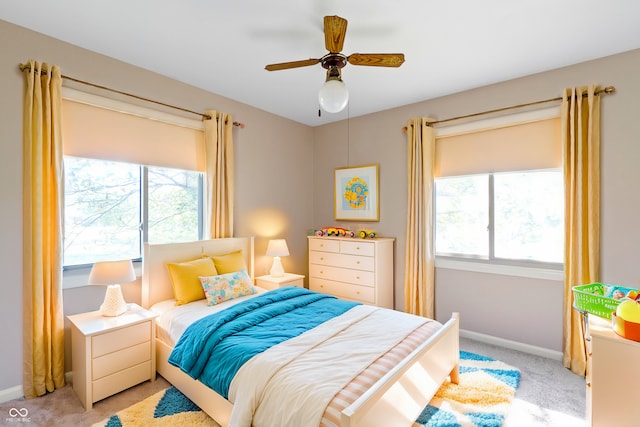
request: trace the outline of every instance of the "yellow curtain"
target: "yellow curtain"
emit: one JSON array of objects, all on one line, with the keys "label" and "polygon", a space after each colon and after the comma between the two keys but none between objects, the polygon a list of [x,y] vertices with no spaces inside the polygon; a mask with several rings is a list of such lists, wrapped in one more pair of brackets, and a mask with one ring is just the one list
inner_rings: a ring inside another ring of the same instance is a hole
[{"label": "yellow curtain", "polygon": [[435,134],[434,129],[428,126],[425,118],[415,118],[408,121],[407,132],[408,156],[408,211],[406,241],[405,277],[404,281],[405,312],[431,318],[435,317],[434,300],[435,293],[434,274],[434,268],[435,264],[433,226],[434,215],[433,210],[433,194],[435,143]]},{"label": "yellow curtain", "polygon": [[23,386],[25,397],[29,398],[43,395],[64,386],[64,322],[62,298],[62,208],[63,186],[61,124],[61,76],[59,67],[30,61],[25,69],[26,83],[23,117],[23,325],[24,329],[23,346]]},{"label": "yellow curtain", "polygon": [[586,375],[586,353],[580,315],[573,308],[572,286],[599,281],[600,216],[600,97],[596,95],[599,86],[592,86],[565,89],[561,106],[562,122],[562,136],[564,144],[564,176],[566,196],[565,213],[565,261],[563,355],[563,365],[579,375]]},{"label": "yellow curtain", "polygon": [[234,183],[234,163],[232,129],[233,121],[230,115],[210,110],[204,112],[212,119],[204,119],[204,125],[206,164],[206,183],[207,205],[206,209],[205,236],[212,238],[233,237]]}]

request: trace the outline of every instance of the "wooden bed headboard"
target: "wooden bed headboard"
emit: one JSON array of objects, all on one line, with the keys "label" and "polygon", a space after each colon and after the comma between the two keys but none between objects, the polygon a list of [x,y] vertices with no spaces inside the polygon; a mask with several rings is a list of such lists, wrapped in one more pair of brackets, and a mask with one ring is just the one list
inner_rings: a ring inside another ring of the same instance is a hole
[{"label": "wooden bed headboard", "polygon": [[141,301],[143,307],[148,308],[158,302],[175,298],[168,270],[166,266],[167,263],[188,261],[199,257],[204,254],[211,255],[221,255],[239,250],[243,253],[250,277],[254,280],[254,237],[239,237],[235,238],[224,238],[172,244],[145,244],[142,266],[142,278]]}]

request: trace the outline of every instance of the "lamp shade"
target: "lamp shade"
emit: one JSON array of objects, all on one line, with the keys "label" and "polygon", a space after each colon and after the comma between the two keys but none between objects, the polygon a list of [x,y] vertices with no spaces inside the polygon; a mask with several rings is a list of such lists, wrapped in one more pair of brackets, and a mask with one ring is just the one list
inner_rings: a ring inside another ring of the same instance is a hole
[{"label": "lamp shade", "polygon": [[266,253],[266,255],[274,257],[278,256],[289,256],[288,248],[285,239],[274,239],[269,241]]},{"label": "lamp shade", "polygon": [[88,283],[92,285],[108,285],[103,304],[99,308],[103,316],[118,316],[127,310],[127,305],[122,294],[120,283],[126,283],[134,281],[136,277],[131,260],[125,260],[121,261],[113,261],[95,262],[89,276]]},{"label": "lamp shade", "polygon": [[349,98],[349,94],[346,85],[342,80],[336,79],[328,79],[321,88],[318,95],[319,103],[322,109],[330,113],[337,113],[343,110],[347,105]]},{"label": "lamp shade", "polygon": [[107,285],[133,282],[136,278],[134,269],[131,260],[123,260],[121,261],[103,261],[94,263],[89,276],[88,283],[94,285]]},{"label": "lamp shade", "polygon": [[273,262],[272,266],[270,270],[270,275],[273,277],[280,277],[284,276],[284,269],[281,262],[280,257],[283,256],[289,256],[289,251],[285,239],[274,239],[269,241],[266,253],[267,256],[273,256]]}]

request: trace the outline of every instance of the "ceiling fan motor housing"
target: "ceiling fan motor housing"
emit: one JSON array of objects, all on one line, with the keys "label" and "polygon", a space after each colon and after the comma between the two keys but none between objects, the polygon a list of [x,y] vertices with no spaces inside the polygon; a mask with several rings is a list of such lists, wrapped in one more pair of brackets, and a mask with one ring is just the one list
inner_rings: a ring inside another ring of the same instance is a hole
[{"label": "ceiling fan motor housing", "polygon": [[347,64],[348,60],[346,56],[342,54],[338,53],[329,53],[321,58],[320,62],[323,68],[327,69],[336,68],[343,68]]}]

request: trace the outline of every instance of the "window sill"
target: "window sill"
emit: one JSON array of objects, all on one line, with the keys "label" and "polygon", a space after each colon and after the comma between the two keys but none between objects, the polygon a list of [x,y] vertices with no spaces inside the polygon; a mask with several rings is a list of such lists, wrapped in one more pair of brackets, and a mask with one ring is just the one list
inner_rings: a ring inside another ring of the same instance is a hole
[{"label": "window sill", "polygon": [[435,263],[435,267],[438,268],[467,271],[482,273],[504,275],[547,280],[564,281],[564,271],[552,269],[509,265],[490,263],[475,262],[462,260],[455,260],[436,257]]}]

